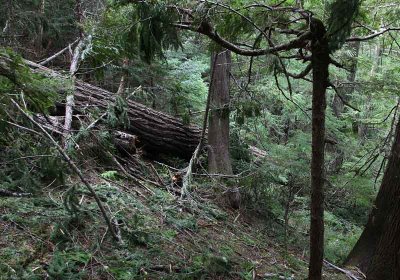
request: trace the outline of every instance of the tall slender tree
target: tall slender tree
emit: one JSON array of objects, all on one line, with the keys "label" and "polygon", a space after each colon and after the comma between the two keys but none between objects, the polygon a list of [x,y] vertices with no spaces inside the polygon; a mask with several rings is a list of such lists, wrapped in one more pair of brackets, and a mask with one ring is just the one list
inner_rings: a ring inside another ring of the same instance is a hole
[{"label": "tall slender tree", "polygon": [[231,54],[229,50],[224,50],[215,55],[211,55],[214,60],[215,58],[217,62],[211,61],[211,66],[215,65],[214,75],[211,89],[210,90],[210,111],[208,135],[208,168],[210,173],[232,174],[232,167],[229,152],[229,120],[230,104],[229,83],[229,79],[231,63]]},{"label": "tall slender tree", "polygon": [[40,3],[38,13],[39,11],[40,17],[40,22],[37,39],[36,41],[37,49],[41,52],[43,49],[43,45],[44,27],[45,7],[46,3],[45,0],[41,0]]},{"label": "tall slender tree", "polygon": [[336,117],[340,117],[343,113],[345,107],[343,102],[341,98],[348,102],[355,89],[355,85],[354,83],[356,79],[358,64],[358,59],[361,42],[357,41],[355,42],[348,42],[348,48],[351,54],[346,58],[349,60],[348,69],[348,73],[347,78],[346,85],[339,87],[338,89],[342,97],[339,97],[337,93],[334,97],[332,107],[333,107],[333,111]]},{"label": "tall slender tree", "polygon": [[310,241],[309,280],[319,280],[322,276],[322,269],[324,249],[324,192],[323,188],[325,179],[324,172],[325,125],[326,91],[328,82],[330,58],[329,56],[330,52],[324,24],[319,20],[313,19],[310,24],[312,35],[312,40],[311,44],[312,52],[313,93],[312,102],[312,150],[311,173],[311,216]]}]

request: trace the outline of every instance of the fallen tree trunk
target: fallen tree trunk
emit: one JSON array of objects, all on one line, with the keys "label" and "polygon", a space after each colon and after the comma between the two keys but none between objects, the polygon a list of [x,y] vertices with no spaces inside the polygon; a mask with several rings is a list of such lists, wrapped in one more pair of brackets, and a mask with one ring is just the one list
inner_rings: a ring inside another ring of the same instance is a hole
[{"label": "fallen tree trunk", "polygon": [[[201,134],[201,130],[198,126],[192,125],[186,125],[179,119],[153,109],[132,100],[127,100],[128,106],[127,110],[130,123],[129,128],[119,130],[137,136],[141,147],[149,153],[155,154],[160,153],[172,154],[185,159],[190,159],[199,142]],[[82,81],[76,79],[75,84],[75,110],[82,112],[88,109],[96,107],[104,114],[110,105],[115,103],[116,94]],[[65,77],[60,73],[30,61],[25,60],[25,62],[34,72],[41,73],[47,76],[54,77]],[[7,58],[0,56],[0,74],[14,80],[14,73],[9,66],[10,62]],[[260,154],[260,150],[250,145],[250,152],[254,155],[256,159],[260,160],[266,156],[264,152]],[[52,122],[58,122],[50,118],[52,123],[45,126],[51,130],[57,128],[56,132],[62,133],[62,128]],[[51,125],[55,126],[50,129]]]},{"label": "fallen tree trunk", "polygon": [[[141,146],[150,153],[163,153],[172,154],[186,159],[190,158],[199,142],[201,130],[198,126],[190,125],[186,125],[179,119],[158,111],[152,109],[132,100],[127,100],[128,106],[127,111],[130,122],[129,128],[123,130],[129,133],[138,136]],[[75,109],[81,112],[94,107],[103,112],[107,110],[110,104],[114,104],[117,95],[108,91],[85,82],[76,79],[75,86]],[[30,61],[25,61],[29,67],[38,73],[43,73],[44,75],[56,77],[63,77],[60,73]],[[7,63],[7,60],[1,61],[5,58],[0,57],[0,63]],[[4,74],[6,68],[2,68],[0,74]]]},{"label": "fallen tree trunk", "polygon": [[[200,128],[196,126],[190,126],[184,125],[182,121],[178,119],[161,112],[154,110],[134,101],[128,100],[128,107],[127,111],[130,122],[129,128],[126,131],[139,137],[139,139],[145,150],[150,152],[171,153],[184,158],[190,158],[193,152],[198,144],[201,132]],[[77,109],[83,109],[89,106],[95,106],[100,109],[107,110],[109,104],[114,104],[116,95],[105,90],[77,80],[76,87],[76,91],[75,96]]]}]

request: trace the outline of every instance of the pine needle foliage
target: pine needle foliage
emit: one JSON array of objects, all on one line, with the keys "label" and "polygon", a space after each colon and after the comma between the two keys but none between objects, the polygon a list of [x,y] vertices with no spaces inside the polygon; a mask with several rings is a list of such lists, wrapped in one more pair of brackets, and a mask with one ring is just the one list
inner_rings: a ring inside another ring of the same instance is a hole
[{"label": "pine needle foliage", "polygon": [[62,183],[64,179],[63,176],[63,170],[64,166],[53,148],[41,137],[40,133],[31,133],[36,128],[22,116],[16,112],[11,100],[21,101],[26,106],[26,110],[33,114],[42,114],[48,112],[53,106],[59,95],[56,93],[63,84],[40,75],[32,73],[25,64],[21,57],[10,50],[6,49],[0,49],[0,57],[4,63],[0,64],[0,149],[2,156],[0,163],[2,167],[0,171],[0,177],[4,179],[0,183],[0,187],[11,190],[34,192],[44,183],[49,183],[53,182]]},{"label": "pine needle foliage", "polygon": [[54,104],[58,96],[57,92],[63,85],[60,80],[50,79],[41,75],[32,73],[21,57],[9,49],[0,48],[0,56],[5,62],[0,65],[0,93],[2,93],[0,96],[0,118],[4,112],[10,110],[10,97],[25,97],[29,109],[33,112],[47,112]]},{"label": "pine needle foliage", "polygon": [[162,1],[134,1],[118,0],[113,2],[113,7],[125,7],[129,6],[134,7],[135,12],[132,17],[132,24],[126,38],[133,41],[135,43],[137,43],[138,49],[143,60],[149,63],[156,58],[164,58],[164,50],[171,47],[177,49],[181,47],[181,44],[177,29],[171,24],[178,21],[179,19],[177,14],[169,12],[167,4]]},{"label": "pine needle foliage", "polygon": [[358,14],[359,8],[361,1],[359,0],[336,0],[332,2],[328,2],[326,11],[327,10],[329,14],[327,21],[328,30],[328,34],[330,41],[330,50],[333,52],[341,48],[344,43],[346,39],[350,35],[352,28],[352,24]]}]

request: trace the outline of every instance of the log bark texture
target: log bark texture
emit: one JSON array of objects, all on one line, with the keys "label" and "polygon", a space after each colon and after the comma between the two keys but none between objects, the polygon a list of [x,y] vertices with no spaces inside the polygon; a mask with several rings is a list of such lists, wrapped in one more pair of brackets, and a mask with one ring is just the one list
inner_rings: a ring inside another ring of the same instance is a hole
[{"label": "log bark texture", "polygon": [[[171,153],[184,158],[190,158],[192,154],[199,142],[201,131],[199,127],[191,125],[191,126],[184,125],[181,120],[170,116],[166,114],[152,109],[134,101],[128,99],[128,115],[130,122],[129,128],[126,131],[138,136],[140,142],[145,150],[151,153]],[[98,87],[80,81],[76,81],[75,103],[76,109],[83,110],[89,107],[96,107],[102,111],[107,110],[108,106],[115,102],[116,95]]]},{"label": "log bark texture", "polygon": [[[138,136],[141,145],[148,153],[163,153],[172,154],[187,159],[191,157],[199,142],[201,130],[198,126],[192,125],[186,125],[179,119],[153,109],[132,100],[127,100],[128,107],[127,109],[130,122],[129,128],[120,130]],[[81,112],[91,108],[96,108],[105,113],[109,106],[115,103],[117,95],[101,88],[79,80],[75,80],[75,110]],[[63,77],[60,73],[30,61],[24,62],[36,72],[53,77]],[[12,69],[9,67],[7,59],[0,57],[0,74],[14,80]]]}]

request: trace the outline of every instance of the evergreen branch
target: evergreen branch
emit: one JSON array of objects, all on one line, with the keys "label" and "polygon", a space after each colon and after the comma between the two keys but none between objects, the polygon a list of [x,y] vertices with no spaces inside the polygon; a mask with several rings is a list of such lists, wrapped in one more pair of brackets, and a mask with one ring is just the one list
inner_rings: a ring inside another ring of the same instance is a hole
[{"label": "evergreen branch", "polygon": [[311,118],[307,112],[298,104],[291,98],[287,97],[284,91],[280,86],[276,69],[274,67],[274,76],[276,85],[278,89],[284,97],[287,100],[295,105],[310,121],[311,119]]}]

